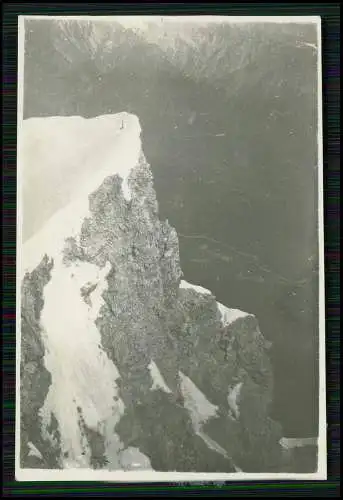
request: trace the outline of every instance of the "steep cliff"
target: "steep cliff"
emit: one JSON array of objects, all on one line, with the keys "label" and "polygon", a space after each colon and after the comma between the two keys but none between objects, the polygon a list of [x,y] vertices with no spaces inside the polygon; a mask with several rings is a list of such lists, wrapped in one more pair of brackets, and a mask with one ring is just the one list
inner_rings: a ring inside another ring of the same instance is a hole
[{"label": "steep cliff", "polygon": [[[70,204],[62,194],[57,197],[54,215],[43,217],[41,229],[24,245],[22,267],[24,274],[22,289],[21,358],[21,467],[33,467],[29,451],[35,446],[35,466],[49,468],[81,467],[119,469],[148,468],[161,471],[232,472],[240,470],[255,472],[282,469],[281,428],[268,417],[273,385],[273,375],[267,352],[268,348],[254,316],[225,307],[207,290],[183,280],[179,260],[178,235],[167,221],[160,221],[152,176],[140,143],[140,126],[136,117],[123,114],[86,120],[78,118],[80,125],[72,139],[79,142],[88,138],[87,165],[93,164],[93,169],[79,169],[79,177]],[[44,128],[50,137],[68,134],[72,118],[34,119],[36,138]],[[70,155],[62,151],[58,160],[64,165],[65,178],[60,188],[68,184]],[[100,146],[94,130],[108,131],[112,140]],[[23,122],[27,130],[32,141],[33,120]],[[37,160],[32,152],[22,160],[34,165]]]}]

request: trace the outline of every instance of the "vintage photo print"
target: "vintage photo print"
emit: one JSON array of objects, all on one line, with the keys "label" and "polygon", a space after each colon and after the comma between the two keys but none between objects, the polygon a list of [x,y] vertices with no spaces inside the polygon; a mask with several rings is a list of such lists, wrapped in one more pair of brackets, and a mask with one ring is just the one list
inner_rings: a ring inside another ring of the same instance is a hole
[{"label": "vintage photo print", "polygon": [[322,173],[321,18],[302,17],[140,16],[19,16],[18,130],[17,335],[16,476],[18,480],[172,481],[280,479],[326,479],[325,355]]}]

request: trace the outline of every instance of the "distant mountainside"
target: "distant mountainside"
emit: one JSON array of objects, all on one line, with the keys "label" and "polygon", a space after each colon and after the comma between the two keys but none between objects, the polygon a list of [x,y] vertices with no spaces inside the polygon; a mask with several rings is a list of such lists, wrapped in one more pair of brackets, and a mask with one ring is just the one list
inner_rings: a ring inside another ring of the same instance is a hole
[{"label": "distant mountainside", "polygon": [[[118,22],[62,20],[56,20],[40,24],[39,30],[30,28],[30,21],[27,22],[27,46],[29,50],[45,43],[41,56],[34,52],[36,67],[40,59],[44,59],[46,65],[45,52],[49,51],[54,53],[53,63],[56,75],[59,66],[76,66],[85,63],[101,74],[126,68],[130,77],[130,70],[143,76],[148,72],[161,71],[176,74],[180,73],[196,82],[206,83],[226,91],[227,97],[236,96],[236,92],[243,88],[248,89],[259,83],[261,76],[268,82],[265,90],[273,86],[282,87],[282,69],[292,68],[294,72],[292,86],[296,83],[298,92],[305,93],[316,88],[316,83],[296,64],[299,58],[305,62],[316,61],[317,48],[316,32],[313,26],[263,23],[253,24],[220,24],[210,28],[197,23],[187,23],[187,27],[176,23],[166,23],[160,24],[148,22],[140,29],[127,29]],[[267,59],[269,63],[268,74],[264,73]],[[83,77],[91,78],[91,75],[80,74],[81,82]],[[30,59],[34,54],[30,51],[27,55]],[[245,78],[248,70],[251,78]],[[32,65],[27,65],[29,71]]]},{"label": "distant mountainside", "polygon": [[293,24],[193,26],[187,29],[175,26],[129,29],[118,23],[53,22],[26,20],[26,36],[24,117],[73,116],[91,117],[127,111],[140,117],[145,156],[151,166],[161,217],[169,220],[179,235],[181,266],[190,282],[200,282],[222,302],[253,313],[259,320],[263,334],[274,343],[270,354],[274,368],[275,382],[273,413],[276,419],[281,420],[288,436],[314,436],[318,429],[318,319],[317,302],[318,290],[317,221],[317,40],[314,26]]},{"label": "distant mountainside", "polygon": [[[70,201],[45,220],[40,230],[24,244],[20,266],[23,273],[21,307],[21,466],[41,468],[82,467],[104,469],[151,469],[159,471],[227,472],[244,471],[251,472],[282,471],[290,463],[280,443],[282,428],[269,417],[273,390],[273,375],[266,342],[253,315],[229,308],[218,302],[210,291],[182,280],[177,233],[168,222],[160,220],[151,171],[143,152],[140,140],[140,124],[135,116],[123,113],[86,120],[79,117],[29,119],[23,122],[22,138],[36,139],[37,147],[22,159],[25,173],[39,161],[44,161],[39,143],[47,137],[72,137],[75,150],[81,151],[77,144],[87,142],[89,149],[87,160],[94,166],[91,172],[81,170]],[[60,148],[54,152],[61,164],[70,164],[70,149]],[[46,170],[53,172],[54,164],[46,147]],[[64,174],[68,184],[68,168]]]}]

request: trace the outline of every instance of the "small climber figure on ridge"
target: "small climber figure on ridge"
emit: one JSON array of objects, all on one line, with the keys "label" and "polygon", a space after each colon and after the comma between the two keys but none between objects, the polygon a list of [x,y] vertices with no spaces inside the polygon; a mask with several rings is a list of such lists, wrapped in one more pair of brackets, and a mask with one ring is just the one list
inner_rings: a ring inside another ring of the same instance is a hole
[{"label": "small climber figure on ridge", "polygon": [[122,120],[120,129],[122,129],[120,130],[124,129],[124,120]]}]

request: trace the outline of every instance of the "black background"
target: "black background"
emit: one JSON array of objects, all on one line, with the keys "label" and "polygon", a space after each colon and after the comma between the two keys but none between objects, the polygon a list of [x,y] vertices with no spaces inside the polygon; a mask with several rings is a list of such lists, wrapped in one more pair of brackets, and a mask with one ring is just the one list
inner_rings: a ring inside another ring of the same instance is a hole
[{"label": "black background", "polygon": [[[337,405],[339,398],[337,381],[338,375],[339,329],[338,302],[338,273],[339,269],[338,222],[339,150],[338,133],[339,123],[337,116],[339,103],[337,66],[338,67],[337,51],[339,40],[338,22],[339,10],[338,4],[326,4],[324,8],[320,3],[317,9],[312,5],[311,11],[298,4],[295,12],[291,4],[282,4],[283,8],[268,9],[268,15],[323,15],[324,73],[325,157],[324,168],[325,183],[326,269],[328,350],[327,359],[328,370],[329,428],[330,447],[329,472],[336,470],[337,456],[333,456],[333,449],[337,449],[338,434]],[[16,113],[16,57],[17,13],[41,13],[43,8],[42,3],[38,11],[33,5],[24,7],[17,4],[6,5],[6,32],[4,52],[5,66],[4,121],[6,125],[4,132],[5,145],[4,156],[4,228],[5,286],[4,332],[5,346],[4,352],[6,389],[6,402],[4,418],[4,434],[6,446],[7,481],[11,480],[10,470],[13,457],[13,406],[9,403],[14,396],[15,359],[14,355],[15,343],[15,303],[14,299],[15,289],[14,273],[15,259],[15,217],[13,212],[15,205],[15,165]],[[243,12],[242,8],[249,9],[248,5],[225,8],[211,4],[210,13],[235,15],[246,14],[252,15],[251,9]],[[25,485],[20,483],[15,487],[7,482],[4,493],[18,493],[20,488],[24,494]],[[339,489],[332,484],[326,483],[328,487],[324,493],[328,496],[334,496]],[[60,3],[60,14],[73,13]],[[264,3],[259,5],[259,12],[254,11],[254,15],[266,15],[266,11],[262,12]],[[231,484],[231,493],[240,491],[237,485]],[[105,13],[104,6],[97,6],[97,14]],[[89,3],[86,12],[78,7],[76,14],[89,13]],[[269,488],[265,489],[262,496],[266,496],[273,486],[271,483]],[[317,496],[315,490],[309,485],[311,496]],[[45,7],[45,13],[54,13],[51,8]],[[324,489],[317,487],[318,494],[323,495]],[[183,13],[192,14],[196,12],[183,9]],[[243,308],[241,304],[234,304],[231,300],[230,305]],[[296,494],[305,493],[305,488],[301,488]],[[252,489],[244,491],[245,495],[249,494]],[[220,492],[224,493],[227,488],[221,488]],[[73,5],[69,4],[68,9],[73,9]],[[174,6],[173,14],[177,14]],[[151,7],[148,13],[153,13]],[[186,277],[192,282],[192,277]],[[278,493],[282,496],[281,488]],[[222,300],[218,292],[218,299]]]}]

